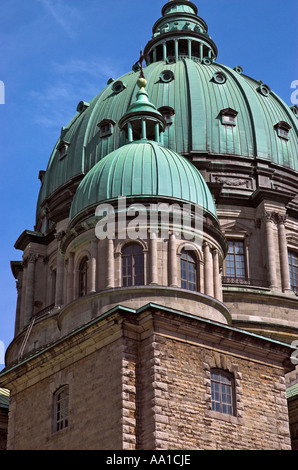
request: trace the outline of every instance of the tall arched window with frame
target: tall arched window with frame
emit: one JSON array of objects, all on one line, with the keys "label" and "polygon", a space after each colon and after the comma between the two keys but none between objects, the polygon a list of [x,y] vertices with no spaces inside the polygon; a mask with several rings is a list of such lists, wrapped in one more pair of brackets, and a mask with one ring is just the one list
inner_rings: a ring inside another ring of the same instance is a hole
[{"label": "tall arched window with frame", "polygon": [[122,251],[122,283],[123,287],[144,285],[144,256],[142,247],[138,243],[134,243],[125,246]]},{"label": "tall arched window with frame", "polygon": [[88,292],[88,282],[89,266],[89,262],[88,257],[84,257],[81,261],[79,267],[79,275],[78,280],[79,284],[78,289],[79,287],[79,297],[87,296]]},{"label": "tall arched window with frame", "polygon": [[190,290],[195,291],[197,290],[197,264],[195,256],[189,250],[181,249],[180,260],[181,284],[181,288]]},{"label": "tall arched window with frame", "polygon": [[62,386],[54,393],[53,397],[54,403],[53,402],[54,408],[54,431],[56,432],[68,427],[69,421],[69,386],[67,385]]}]

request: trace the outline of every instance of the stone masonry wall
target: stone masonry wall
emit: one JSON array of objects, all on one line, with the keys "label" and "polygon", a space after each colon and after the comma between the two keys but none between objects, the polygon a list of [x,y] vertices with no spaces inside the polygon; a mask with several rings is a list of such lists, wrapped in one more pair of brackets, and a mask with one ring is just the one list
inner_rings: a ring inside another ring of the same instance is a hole
[{"label": "stone masonry wall", "polygon": [[[11,403],[11,413],[8,449],[21,450],[73,450],[121,449],[123,440],[121,423],[122,419],[122,403],[121,399],[122,387],[122,341],[118,340],[77,361],[76,354],[70,353],[60,365],[61,369],[56,373],[12,396]],[[62,384],[69,384],[69,401],[70,405],[69,426],[58,432],[53,432],[52,406],[53,392]]]},{"label": "stone masonry wall", "polygon": [[[166,449],[238,450],[243,449],[281,449],[290,450],[290,443],[285,384],[282,370],[253,360],[249,361],[240,358],[195,346],[186,342],[175,340],[155,335],[155,354],[156,380],[154,384],[155,404],[158,408],[158,414],[163,419],[155,419],[157,448]],[[231,417],[211,411],[210,370],[213,366],[234,372],[236,383],[237,416]]]},{"label": "stone masonry wall", "polygon": [[[40,359],[39,368],[32,366],[31,370],[18,379],[18,392],[12,391],[11,396],[8,441],[8,450],[35,450],[101,450],[139,449],[144,450],[198,450],[291,449],[284,372],[281,367],[266,364],[257,354],[257,348],[247,344],[242,352],[242,343],[237,345],[234,339],[219,340],[218,332],[204,331],[196,321],[189,322],[176,320],[167,315],[156,322],[154,315],[144,313],[143,317],[113,317],[108,324],[84,334],[81,342],[77,339],[71,344],[66,344],[58,355]],[[236,415],[230,416],[212,411],[210,374],[211,368],[221,368],[233,374],[235,380],[236,398]],[[53,432],[53,394],[61,385],[69,384],[69,426],[58,432]]]}]

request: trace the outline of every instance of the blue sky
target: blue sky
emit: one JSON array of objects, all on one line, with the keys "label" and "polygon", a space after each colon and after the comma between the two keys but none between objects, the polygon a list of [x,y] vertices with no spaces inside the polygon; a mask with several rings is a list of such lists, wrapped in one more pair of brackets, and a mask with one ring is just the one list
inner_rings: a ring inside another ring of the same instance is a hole
[{"label": "blue sky", "polygon": [[[47,163],[62,126],[66,126],[76,112],[77,105],[81,100],[88,101],[99,93],[105,86],[109,78],[116,78],[129,71],[150,38],[153,24],[161,15],[161,9],[167,0],[149,0],[141,2],[133,0],[35,0],[1,0],[0,33],[0,79],[5,85],[5,104],[0,104],[0,140],[1,150],[0,193],[1,215],[0,272],[1,299],[0,320],[0,369],[1,365],[1,340],[6,348],[13,337],[16,296],[15,282],[10,269],[10,260],[20,260],[22,253],[14,249],[14,243],[25,229],[33,229],[35,222],[35,209],[40,184],[38,177],[39,170],[46,169]],[[298,80],[297,57],[297,36],[298,0],[195,0],[200,16],[208,23],[210,35],[219,49],[218,62],[233,67],[240,64],[246,74],[269,85],[287,104],[291,105],[291,82]]]}]

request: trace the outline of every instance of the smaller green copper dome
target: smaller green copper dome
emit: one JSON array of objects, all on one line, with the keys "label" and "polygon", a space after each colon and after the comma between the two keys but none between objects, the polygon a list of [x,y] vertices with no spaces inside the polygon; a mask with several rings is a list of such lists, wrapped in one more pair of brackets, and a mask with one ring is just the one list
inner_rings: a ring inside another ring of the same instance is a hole
[{"label": "smaller green copper dome", "polygon": [[205,181],[198,170],[187,160],[175,152],[154,141],[136,141],[125,145],[109,154],[94,166],[83,179],[77,190],[72,203],[70,214],[70,221],[87,209],[96,206],[100,203],[115,199],[120,196],[145,198],[156,197],[168,198],[175,201],[199,205],[213,217],[217,218],[215,205],[210,191]]}]

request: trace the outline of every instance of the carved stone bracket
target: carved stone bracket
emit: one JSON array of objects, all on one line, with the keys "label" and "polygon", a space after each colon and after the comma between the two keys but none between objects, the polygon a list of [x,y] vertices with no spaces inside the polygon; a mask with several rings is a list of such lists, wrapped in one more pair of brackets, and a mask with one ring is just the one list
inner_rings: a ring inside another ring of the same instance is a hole
[{"label": "carved stone bracket", "polygon": [[55,238],[56,238],[58,242],[62,242],[61,241],[65,235],[65,231],[60,231],[55,234]]}]

